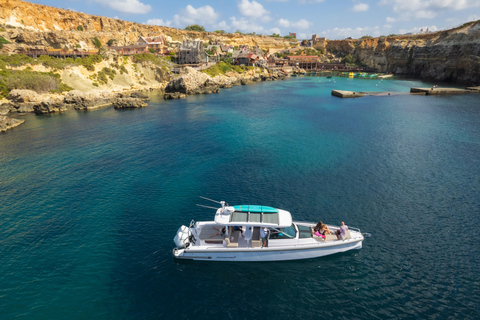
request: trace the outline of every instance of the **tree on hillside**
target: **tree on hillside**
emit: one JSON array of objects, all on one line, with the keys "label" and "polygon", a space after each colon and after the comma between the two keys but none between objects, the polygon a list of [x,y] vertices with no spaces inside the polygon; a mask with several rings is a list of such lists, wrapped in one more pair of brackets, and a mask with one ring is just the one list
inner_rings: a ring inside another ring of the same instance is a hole
[{"label": "tree on hillside", "polygon": [[185,28],[185,30],[190,31],[195,31],[204,32],[205,30],[205,28],[204,27],[197,24],[193,24],[195,25],[190,25]]}]

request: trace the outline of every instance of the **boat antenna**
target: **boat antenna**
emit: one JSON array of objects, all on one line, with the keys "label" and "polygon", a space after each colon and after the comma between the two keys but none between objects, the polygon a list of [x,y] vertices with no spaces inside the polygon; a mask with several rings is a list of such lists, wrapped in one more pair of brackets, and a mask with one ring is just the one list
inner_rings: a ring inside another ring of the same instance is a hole
[{"label": "boat antenna", "polygon": [[198,204],[195,205],[206,208],[213,209],[217,210],[219,208],[207,206]]},{"label": "boat antenna", "polygon": [[223,204],[221,202],[214,200],[201,196],[200,197],[200,198],[205,199],[216,203]]}]

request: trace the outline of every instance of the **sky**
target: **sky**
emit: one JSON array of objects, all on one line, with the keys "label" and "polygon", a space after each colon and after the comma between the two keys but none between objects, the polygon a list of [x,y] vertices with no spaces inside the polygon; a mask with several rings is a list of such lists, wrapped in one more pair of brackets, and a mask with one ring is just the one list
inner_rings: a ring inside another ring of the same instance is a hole
[{"label": "sky", "polygon": [[313,34],[330,39],[359,38],[366,35],[376,37],[383,35],[413,33],[429,30],[434,31],[449,29],[480,18],[480,0],[309,0],[169,0],[31,0],[30,2],[101,16],[146,24],[165,26],[183,29],[188,25],[197,24],[203,26],[206,31],[223,30],[230,33],[237,32],[270,35],[275,33],[284,36],[291,32],[296,34],[298,39],[310,39]]}]

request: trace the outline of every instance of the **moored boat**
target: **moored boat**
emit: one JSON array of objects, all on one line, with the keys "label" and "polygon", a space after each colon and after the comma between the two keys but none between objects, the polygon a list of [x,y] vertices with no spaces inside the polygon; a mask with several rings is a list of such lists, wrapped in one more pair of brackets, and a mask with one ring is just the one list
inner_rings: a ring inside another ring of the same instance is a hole
[{"label": "moored boat", "polygon": [[251,205],[230,206],[221,200],[221,207],[216,210],[214,221],[192,221],[189,226],[180,226],[174,239],[177,248],[173,249],[173,258],[182,259],[217,261],[272,261],[291,260],[315,258],[356,249],[361,249],[364,236],[359,229],[350,227],[343,235],[335,235],[340,226],[327,225],[332,234],[327,234],[325,238],[316,236],[314,232],[315,223],[292,221],[292,216],[288,211],[267,206]]}]

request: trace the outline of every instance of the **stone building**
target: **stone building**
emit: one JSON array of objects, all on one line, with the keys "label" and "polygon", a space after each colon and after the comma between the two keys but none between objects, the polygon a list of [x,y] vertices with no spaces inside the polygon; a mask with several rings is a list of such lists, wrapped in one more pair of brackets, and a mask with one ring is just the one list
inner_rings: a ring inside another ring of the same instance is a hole
[{"label": "stone building", "polygon": [[203,63],[207,62],[207,56],[204,49],[203,43],[200,41],[183,41],[179,49],[178,64],[196,64]]}]

